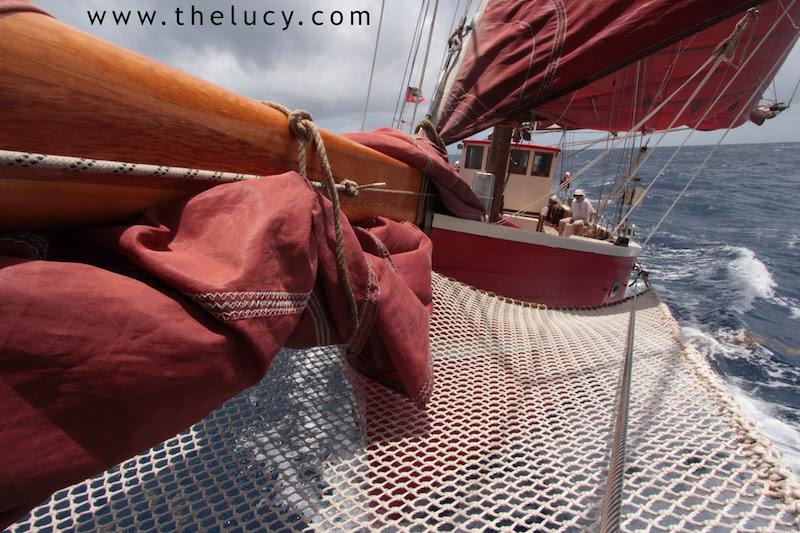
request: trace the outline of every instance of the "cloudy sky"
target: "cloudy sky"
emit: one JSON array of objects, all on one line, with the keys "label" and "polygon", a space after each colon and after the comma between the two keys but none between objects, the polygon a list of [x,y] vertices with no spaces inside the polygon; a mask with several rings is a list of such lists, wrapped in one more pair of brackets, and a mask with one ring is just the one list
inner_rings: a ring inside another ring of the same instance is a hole
[{"label": "cloudy sky", "polygon": [[[324,128],[339,132],[360,130],[382,0],[103,0],[36,0],[37,4],[69,24],[252,98],[275,100],[293,108],[306,108]],[[381,36],[367,123],[367,129],[391,124],[422,0],[386,0]],[[799,105],[761,128],[747,124],[730,133],[726,143],[800,141]],[[432,93],[456,10],[461,14],[470,0],[440,0],[436,26],[423,88],[425,96]],[[775,80],[779,98],[788,99],[800,76],[800,49],[798,45]],[[102,26],[90,24],[87,10],[134,10],[128,26],[112,24],[108,17]],[[261,18],[266,10],[276,11],[267,18],[276,25],[244,26],[242,13],[256,9]],[[158,10],[157,23],[143,27],[136,19],[136,10]],[[370,25],[350,26],[350,12],[363,10],[370,11]],[[703,133],[695,136],[691,143],[715,144],[719,134]],[[191,6],[204,13],[203,25],[189,25]],[[338,27],[329,22],[334,11],[341,11],[346,22]],[[211,25],[210,16],[215,9],[224,13],[220,26]],[[325,11],[316,20],[328,23],[319,27],[311,23],[311,15],[317,10]],[[231,24],[231,4],[235,6],[237,26]],[[183,10],[181,27],[177,23],[176,8]],[[281,11],[294,14],[288,25]],[[669,143],[678,143],[683,139],[672,137]],[[424,50],[420,50],[417,64],[421,63]],[[420,107],[418,118],[426,111]]]}]

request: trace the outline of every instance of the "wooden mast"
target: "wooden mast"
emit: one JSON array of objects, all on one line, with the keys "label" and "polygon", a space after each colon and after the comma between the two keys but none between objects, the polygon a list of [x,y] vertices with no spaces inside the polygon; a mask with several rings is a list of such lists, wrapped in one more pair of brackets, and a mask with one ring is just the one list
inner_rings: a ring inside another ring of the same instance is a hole
[{"label": "wooden mast", "polygon": [[487,168],[494,176],[494,185],[492,205],[489,217],[489,222],[497,222],[500,218],[502,212],[503,196],[509,161],[510,147],[514,126],[510,124],[500,124],[494,127],[492,135],[492,142],[488,158]]},{"label": "wooden mast", "polygon": [[[286,119],[280,112],[70,27],[46,15],[28,12],[14,12],[0,16],[0,149],[98,159],[264,175],[273,175],[297,169],[297,149]],[[123,176],[95,176],[0,167],[0,230],[25,228],[37,229],[117,222],[160,203],[192,193],[210,185],[162,179],[127,179]],[[336,179],[352,179],[360,183],[387,182],[387,189],[420,193],[421,173],[387,156],[324,130],[322,134]],[[364,191],[356,198],[342,198],[343,208],[349,219],[356,221],[377,215],[414,220],[420,195]],[[310,169],[311,179],[318,179],[318,167]],[[269,80],[264,80],[265,94],[269,94]]]}]

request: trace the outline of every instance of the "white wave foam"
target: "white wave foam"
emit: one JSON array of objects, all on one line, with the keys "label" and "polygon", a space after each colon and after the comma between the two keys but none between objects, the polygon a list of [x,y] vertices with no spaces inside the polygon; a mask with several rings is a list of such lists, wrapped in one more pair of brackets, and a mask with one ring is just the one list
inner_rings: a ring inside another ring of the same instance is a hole
[{"label": "white wave foam", "polygon": [[797,248],[798,243],[800,243],[800,232],[796,232],[789,236],[789,237],[787,241],[787,248],[791,250],[796,250]]},{"label": "white wave foam", "polygon": [[775,446],[780,452],[788,466],[796,473],[800,474],[800,430],[788,424],[776,416],[774,406],[768,403],[753,397],[734,385],[726,383],[728,389],[744,413],[754,422],[756,426]]},{"label": "white wave foam", "polygon": [[776,283],[765,264],[758,259],[753,251],[747,248],[738,248],[731,248],[736,251],[739,256],[728,265],[728,270],[732,280],[740,285],[742,298],[732,304],[732,308],[740,313],[744,313],[752,309],[754,301],[758,298],[774,300]]}]

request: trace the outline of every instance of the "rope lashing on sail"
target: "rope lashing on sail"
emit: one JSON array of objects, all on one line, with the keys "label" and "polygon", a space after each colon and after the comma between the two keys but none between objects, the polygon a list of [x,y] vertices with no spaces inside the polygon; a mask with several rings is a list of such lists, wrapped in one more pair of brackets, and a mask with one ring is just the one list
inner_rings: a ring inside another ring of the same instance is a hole
[{"label": "rope lashing on sail", "polygon": [[[265,105],[281,112],[288,118],[289,129],[298,141],[298,172],[304,179],[308,179],[307,145],[313,143],[319,161],[323,179],[327,194],[333,205],[333,218],[336,241],[336,260],[338,273],[348,302],[354,333],[358,330],[359,323],[357,302],[351,285],[349,273],[345,260],[344,239],[341,227],[341,211],[338,193],[322,136],[310,113],[304,110],[291,110],[279,103],[268,101],[260,101]],[[354,190],[354,185],[345,183],[345,190]]]},{"label": "rope lashing on sail", "polygon": [[425,132],[426,136],[440,148],[446,151],[446,146],[443,140],[439,134],[435,126],[431,121],[427,119],[422,119],[417,125],[414,131],[415,135],[421,130]]},{"label": "rope lashing on sail", "polygon": [[[261,179],[259,175],[208,170],[180,167],[84,158],[7,150],[0,150],[0,167],[36,168],[42,170],[104,175],[131,178],[163,178],[190,181],[224,183]],[[381,190],[381,192],[401,192],[381,189],[387,185],[384,181],[366,184],[358,184],[351,180],[344,180],[335,185],[338,191],[350,197],[358,196],[360,190]],[[309,182],[316,188],[322,189],[326,185],[317,181]]]},{"label": "rope lashing on sail", "polygon": [[[342,192],[351,197],[357,196],[360,190],[386,186],[384,182],[361,185],[349,179],[337,184],[334,179],[322,137],[311,115],[306,111],[300,110],[292,111],[280,104],[266,101],[262,103],[283,113],[289,120],[289,129],[298,141],[298,173],[315,187],[324,189],[333,206],[333,216],[336,244],[336,257],[337,269],[348,304],[354,331],[359,327],[358,309],[344,257],[344,241],[341,225],[341,211],[338,193]],[[59,171],[100,174],[113,176],[163,178],[223,183],[259,179],[263,176],[256,175],[115,161],[4,150],[0,150],[0,166]],[[320,162],[323,179],[321,184],[308,179],[307,146],[309,142],[313,144]]]}]

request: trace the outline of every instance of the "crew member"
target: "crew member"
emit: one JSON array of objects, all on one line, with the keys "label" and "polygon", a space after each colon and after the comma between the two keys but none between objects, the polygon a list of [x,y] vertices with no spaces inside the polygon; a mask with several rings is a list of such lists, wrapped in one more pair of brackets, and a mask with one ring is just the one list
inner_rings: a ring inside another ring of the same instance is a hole
[{"label": "crew member", "polygon": [[580,233],[580,229],[589,223],[589,217],[596,213],[590,200],[586,199],[583,189],[576,189],[573,195],[573,199],[571,203],[570,212],[570,216],[559,220],[559,234],[565,236],[567,225],[572,229],[568,234]]}]

